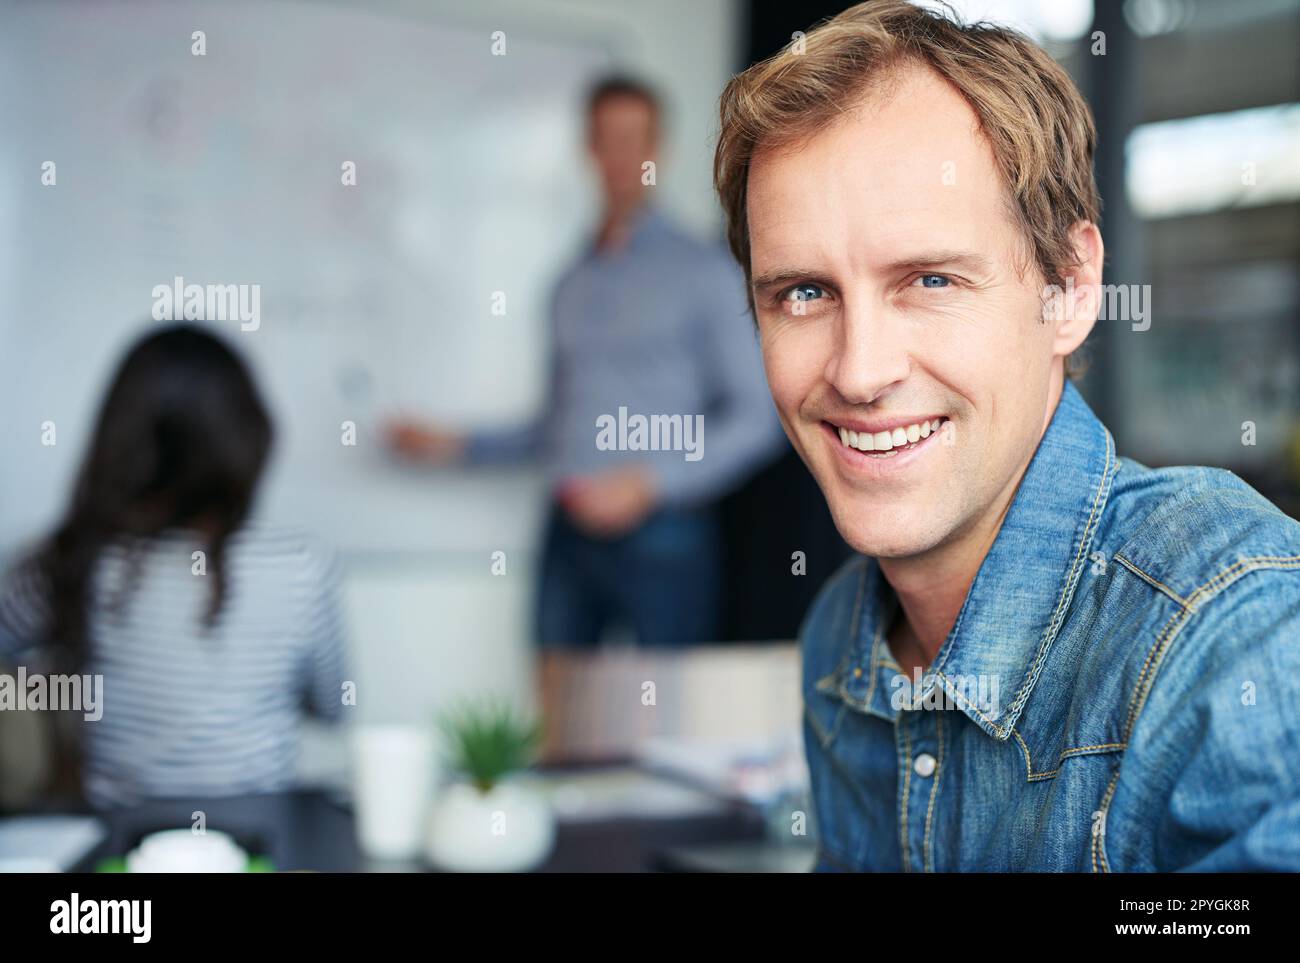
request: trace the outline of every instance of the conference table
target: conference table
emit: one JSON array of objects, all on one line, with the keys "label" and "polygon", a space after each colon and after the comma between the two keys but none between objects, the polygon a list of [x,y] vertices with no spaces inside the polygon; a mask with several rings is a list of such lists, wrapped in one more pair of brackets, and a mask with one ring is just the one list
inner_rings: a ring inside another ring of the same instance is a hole
[{"label": "conference table", "polygon": [[[361,872],[420,872],[432,869],[422,862],[380,862],[366,856],[358,846],[351,807],[346,799],[313,789],[286,793],[212,799],[180,799],[156,801],[99,815],[107,825],[107,838],[75,868],[89,872],[123,858],[146,835],[156,831],[190,826],[196,812],[203,812],[207,827],[228,833],[249,852],[262,857],[276,871]],[[558,824],[556,844],[539,872],[622,872],[687,871],[734,868],[762,871],[767,865],[771,844],[765,842],[765,823],[761,812],[745,803],[734,803],[708,814],[667,817],[610,818]]]}]

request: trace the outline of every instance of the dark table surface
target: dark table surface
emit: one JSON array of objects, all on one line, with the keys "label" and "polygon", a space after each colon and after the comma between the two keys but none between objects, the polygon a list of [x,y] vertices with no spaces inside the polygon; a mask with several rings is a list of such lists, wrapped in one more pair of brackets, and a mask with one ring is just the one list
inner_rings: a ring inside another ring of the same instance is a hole
[{"label": "dark table surface", "polygon": [[[124,856],[146,835],[158,830],[191,827],[196,812],[203,812],[208,828],[229,833],[250,853],[267,856],[277,871],[302,870],[329,872],[396,872],[428,870],[422,863],[388,863],[371,860],[358,848],[351,810],[346,802],[317,791],[299,791],[290,793],[226,798],[152,801],[137,807],[99,815],[108,826],[108,837],[77,869],[92,870],[106,859]],[[676,818],[622,818],[558,823],[556,844],[548,860],[538,869],[543,872],[638,872],[685,868],[668,855],[696,845],[714,846],[731,843],[761,843],[764,833],[763,818],[754,808],[736,804],[714,814]]]}]

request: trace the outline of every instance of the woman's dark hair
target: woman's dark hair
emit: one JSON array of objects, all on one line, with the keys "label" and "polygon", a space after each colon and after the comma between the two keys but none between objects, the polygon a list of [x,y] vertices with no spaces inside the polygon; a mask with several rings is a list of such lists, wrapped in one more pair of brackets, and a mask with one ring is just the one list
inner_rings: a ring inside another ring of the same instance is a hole
[{"label": "woman's dark hair", "polygon": [[272,442],[271,420],[243,362],[221,340],[193,325],[171,325],[144,336],[131,348],[115,372],[64,518],[32,560],[48,593],[52,620],[49,641],[78,664],[88,652],[88,613],[94,564],[108,542],[135,535],[132,571],[114,604],[123,604],[133,582],[145,540],[171,528],[195,529],[206,538],[206,562],[213,589],[204,624],[210,628],[219,614],[226,588],[222,559],[228,538],[245,520]]}]

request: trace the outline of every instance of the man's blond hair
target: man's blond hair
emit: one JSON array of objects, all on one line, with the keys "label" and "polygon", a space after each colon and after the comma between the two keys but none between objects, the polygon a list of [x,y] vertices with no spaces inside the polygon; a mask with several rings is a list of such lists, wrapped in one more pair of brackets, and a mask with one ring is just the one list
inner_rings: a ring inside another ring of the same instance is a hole
[{"label": "man's blond hair", "polygon": [[[1089,108],[1065,70],[1034,42],[1014,30],[985,23],[961,24],[954,15],[920,7],[904,0],[867,0],[826,21],[777,54],[735,76],[725,88],[720,101],[720,132],[714,160],[714,182],[726,217],[728,241],[749,282],[752,272],[746,206],[749,168],[756,150],[792,144],[825,128],[908,64],[929,67],[954,86],[974,110],[994,156],[1016,220],[1046,283],[1063,285],[1062,274],[1079,262],[1069,234],[1076,221],[1099,222],[1100,204],[1092,168],[1097,131]],[[1066,363],[1072,377],[1082,372],[1078,351]]]}]

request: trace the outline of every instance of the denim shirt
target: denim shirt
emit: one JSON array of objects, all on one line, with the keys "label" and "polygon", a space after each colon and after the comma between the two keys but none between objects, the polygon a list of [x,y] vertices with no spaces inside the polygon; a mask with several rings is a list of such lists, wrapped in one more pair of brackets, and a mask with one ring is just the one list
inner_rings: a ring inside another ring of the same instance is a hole
[{"label": "denim shirt", "polygon": [[1154,470],[1116,455],[1112,437],[1069,383],[944,645],[915,686],[893,659],[885,636],[899,604],[873,558],[854,557],[823,587],[802,627],[804,730],[815,812],[819,870],[932,871],[1300,871],[1300,526],[1230,472],[1197,466]]}]

